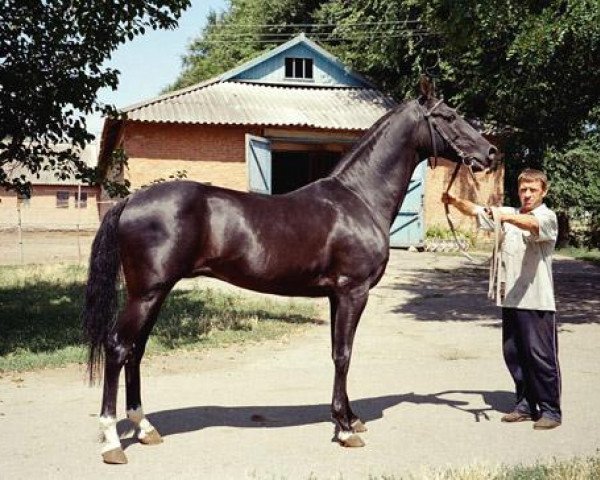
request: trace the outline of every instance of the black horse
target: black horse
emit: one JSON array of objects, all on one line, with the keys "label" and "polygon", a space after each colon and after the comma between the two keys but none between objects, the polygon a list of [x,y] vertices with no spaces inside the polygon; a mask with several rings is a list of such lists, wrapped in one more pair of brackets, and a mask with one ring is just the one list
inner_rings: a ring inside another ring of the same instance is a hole
[{"label": "black horse", "polygon": [[[351,409],[346,391],[346,384],[355,332],[370,291],[383,276],[389,256],[389,230],[405,195],[414,169],[420,160],[438,154],[457,162],[464,162],[479,171],[493,165],[496,149],[452,109],[432,96],[429,84],[424,83],[421,98],[400,105],[380,119],[339,163],[329,176],[285,195],[273,196],[240,192],[188,181],[165,183],[137,192],[111,209],[104,218],[93,244],[83,317],[85,335],[90,347],[89,367],[92,380],[104,356],[104,388],[100,421],[104,436],[103,457],[106,463],[123,463],[127,461],[116,433],[116,402],[120,370],[125,366],[127,415],[139,428],[138,438],[144,443],[158,443],[162,438],[145,417],[141,407],[140,364],[147,340],[165,298],[177,281],[185,277],[210,276],[253,290],[291,296],[328,297],[330,301],[332,356],[335,372],[331,409],[338,440],[344,446],[364,446],[357,432],[365,431],[365,427]],[[126,304],[117,317],[116,283],[120,267],[123,271],[127,295]]]}]

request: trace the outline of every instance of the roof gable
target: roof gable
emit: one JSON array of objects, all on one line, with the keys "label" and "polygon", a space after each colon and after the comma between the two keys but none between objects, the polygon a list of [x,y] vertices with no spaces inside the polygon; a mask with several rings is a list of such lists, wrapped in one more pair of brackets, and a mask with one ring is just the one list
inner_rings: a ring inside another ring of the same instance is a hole
[{"label": "roof gable", "polygon": [[[220,81],[247,81],[255,83],[262,83],[284,85],[346,87],[363,88],[373,88],[372,83],[360,75],[352,71],[334,56],[309,39],[302,33],[289,41],[257,57],[242,65],[222,74],[219,78]],[[285,74],[285,58],[308,58],[313,60],[313,79],[299,79],[287,78]]]}]

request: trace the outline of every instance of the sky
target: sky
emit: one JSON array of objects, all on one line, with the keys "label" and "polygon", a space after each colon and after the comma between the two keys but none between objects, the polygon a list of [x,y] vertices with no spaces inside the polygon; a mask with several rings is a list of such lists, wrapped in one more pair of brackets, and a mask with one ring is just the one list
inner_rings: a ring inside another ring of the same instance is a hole
[{"label": "sky", "polygon": [[[227,0],[192,0],[191,5],[180,17],[178,29],[172,30],[150,30],[119,47],[113,54],[111,60],[105,65],[120,70],[119,83],[116,91],[107,88],[99,90],[98,97],[100,102],[114,105],[120,108],[157,96],[165,87],[174,82],[181,70],[182,58],[190,41],[199,35],[211,10],[219,12],[225,10],[228,4]],[[103,122],[99,115],[91,115],[86,118],[89,131],[99,137]]]}]

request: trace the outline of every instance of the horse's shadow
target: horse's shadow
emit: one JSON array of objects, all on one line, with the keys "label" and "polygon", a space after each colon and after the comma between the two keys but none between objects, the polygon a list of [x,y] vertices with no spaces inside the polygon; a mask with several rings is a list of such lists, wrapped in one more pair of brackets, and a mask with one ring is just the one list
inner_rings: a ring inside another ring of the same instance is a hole
[{"label": "horse's shadow", "polygon": [[[196,431],[212,427],[224,426],[242,428],[276,428],[314,424],[331,421],[329,404],[307,405],[255,406],[201,406],[159,411],[148,414],[149,421],[155,426],[162,436],[166,436]],[[474,416],[474,420],[479,422],[482,417],[489,420],[489,416],[485,412],[494,410],[505,411],[509,409],[515,395],[502,391],[453,390],[424,395],[413,393],[401,395],[390,395],[356,400],[352,402],[353,409],[365,423],[383,418],[384,411],[401,403],[430,404],[445,406],[457,409]],[[469,408],[470,401],[449,399],[443,396],[455,394],[470,395],[481,395],[482,399],[489,407],[477,409]],[[127,420],[120,420],[117,427],[120,436],[126,436],[131,430],[131,423]],[[129,437],[122,440],[123,449],[138,441],[135,438]]]}]

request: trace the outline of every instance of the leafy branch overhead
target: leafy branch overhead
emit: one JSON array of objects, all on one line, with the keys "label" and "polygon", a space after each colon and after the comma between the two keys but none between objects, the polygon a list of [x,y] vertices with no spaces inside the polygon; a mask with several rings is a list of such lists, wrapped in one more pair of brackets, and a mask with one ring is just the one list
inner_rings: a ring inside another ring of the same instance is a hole
[{"label": "leafy branch overhead", "polygon": [[[29,187],[24,177],[11,178],[11,171],[24,167],[34,175],[43,168],[54,170],[57,176],[73,176],[92,182],[95,172],[78,160],[78,151],[94,138],[86,129],[85,115],[96,112],[111,116],[115,113],[112,106],[100,103],[97,98],[98,90],[105,87],[117,89],[119,71],[103,66],[117,47],[150,29],[174,29],[183,10],[189,6],[189,0],[169,0],[93,2],[81,0],[54,0],[50,2],[24,2],[20,0],[4,0],[2,4],[2,19],[0,29],[0,187],[25,190]],[[71,148],[56,149],[56,145],[65,143]]]}]

